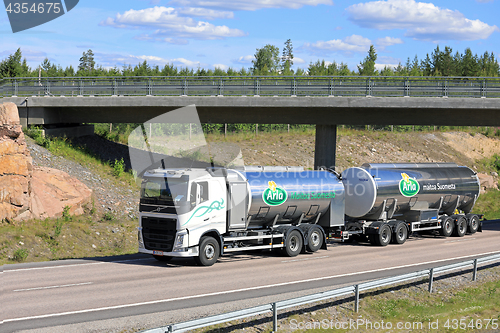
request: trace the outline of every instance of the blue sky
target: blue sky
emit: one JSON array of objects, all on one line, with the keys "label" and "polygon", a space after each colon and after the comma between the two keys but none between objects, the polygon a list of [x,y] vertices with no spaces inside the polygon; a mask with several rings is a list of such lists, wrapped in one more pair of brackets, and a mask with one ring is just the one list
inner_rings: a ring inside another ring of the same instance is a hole
[{"label": "blue sky", "polygon": [[416,54],[420,60],[437,47],[449,46],[462,54],[468,46],[475,53],[493,52],[500,59],[500,30],[499,26],[500,0],[435,0],[431,3],[414,0],[354,1],[332,0],[133,0],[80,0],[79,4],[64,16],[32,29],[13,34],[5,11],[0,12],[0,60],[21,48],[31,67],[37,67],[45,58],[64,67],[71,65],[78,67],[78,61],[84,51],[92,48],[97,63],[106,67],[134,65],[145,60],[161,67],[168,63],[179,67],[226,68],[231,67],[237,70],[252,67],[251,61],[256,49],[268,44],[277,45],[281,51],[286,40],[291,38],[294,49],[294,67],[306,68],[311,61],[319,60],[345,62],[353,70],[366,55],[370,45],[374,44],[378,55],[377,66],[404,64],[409,56],[412,60]]}]

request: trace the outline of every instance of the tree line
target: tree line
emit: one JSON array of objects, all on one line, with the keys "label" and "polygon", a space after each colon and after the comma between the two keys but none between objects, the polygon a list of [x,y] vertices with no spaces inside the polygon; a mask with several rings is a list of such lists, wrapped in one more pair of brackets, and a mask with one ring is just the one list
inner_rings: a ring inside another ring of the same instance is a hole
[{"label": "tree line", "polygon": [[252,63],[252,67],[238,70],[231,67],[227,69],[217,68],[213,69],[178,67],[173,64],[167,64],[162,67],[150,64],[146,60],[134,66],[130,64],[119,67],[107,68],[96,63],[93,51],[90,49],[82,54],[77,69],[71,65],[65,68],[52,62],[46,57],[38,67],[31,68],[23,57],[20,47],[15,53],[0,61],[0,78],[23,77],[69,77],[92,76],[240,76],[263,75],[332,76],[458,76],[483,77],[500,77],[500,66],[493,52],[485,52],[481,55],[473,54],[471,48],[466,48],[464,53],[454,52],[451,47],[447,46],[442,50],[438,45],[430,54],[419,60],[416,54],[412,61],[408,56],[405,64],[399,63],[396,67],[386,66],[382,70],[377,70],[376,65],[377,55],[375,47],[371,45],[366,56],[358,65],[356,70],[351,70],[346,63],[333,61],[319,60],[310,63],[307,68],[292,69],[294,56],[292,42],[289,38],[285,43],[280,57],[280,50],[277,46],[268,44],[256,50]]}]

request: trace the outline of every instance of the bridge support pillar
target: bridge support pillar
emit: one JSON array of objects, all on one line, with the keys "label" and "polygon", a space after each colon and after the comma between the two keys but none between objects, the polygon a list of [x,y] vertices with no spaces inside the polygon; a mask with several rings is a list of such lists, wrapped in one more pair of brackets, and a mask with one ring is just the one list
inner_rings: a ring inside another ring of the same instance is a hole
[{"label": "bridge support pillar", "polygon": [[335,169],[336,149],[337,129],[337,125],[331,125],[317,124],[316,127],[315,151],[314,168],[316,170],[322,167]]}]

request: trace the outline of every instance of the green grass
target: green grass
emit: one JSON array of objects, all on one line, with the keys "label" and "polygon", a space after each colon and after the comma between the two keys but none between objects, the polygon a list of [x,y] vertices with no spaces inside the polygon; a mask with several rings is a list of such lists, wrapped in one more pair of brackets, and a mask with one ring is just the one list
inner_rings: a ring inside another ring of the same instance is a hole
[{"label": "green grass", "polygon": [[472,212],[479,214],[485,214],[485,218],[489,220],[496,219],[500,219],[500,190],[490,189],[485,193],[480,195],[476,203]]},{"label": "green grass", "polygon": [[11,224],[4,222],[0,222],[0,265],[26,261],[32,262],[65,259],[137,253],[137,235],[136,231],[137,219],[123,219],[117,220],[110,212],[99,217],[96,213],[92,216],[87,208],[86,214],[79,216],[69,216],[53,219],[33,220]]}]

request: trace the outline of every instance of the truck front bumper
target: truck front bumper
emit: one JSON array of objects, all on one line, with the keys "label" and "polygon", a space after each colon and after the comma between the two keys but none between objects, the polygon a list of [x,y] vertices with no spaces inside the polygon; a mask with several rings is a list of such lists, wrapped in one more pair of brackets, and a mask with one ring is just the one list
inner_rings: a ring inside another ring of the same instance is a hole
[{"label": "truck front bumper", "polygon": [[161,256],[176,257],[195,257],[199,255],[199,248],[197,245],[196,247],[188,248],[184,251],[169,252],[159,251],[148,250],[144,248],[139,248],[138,252],[148,254]]}]

